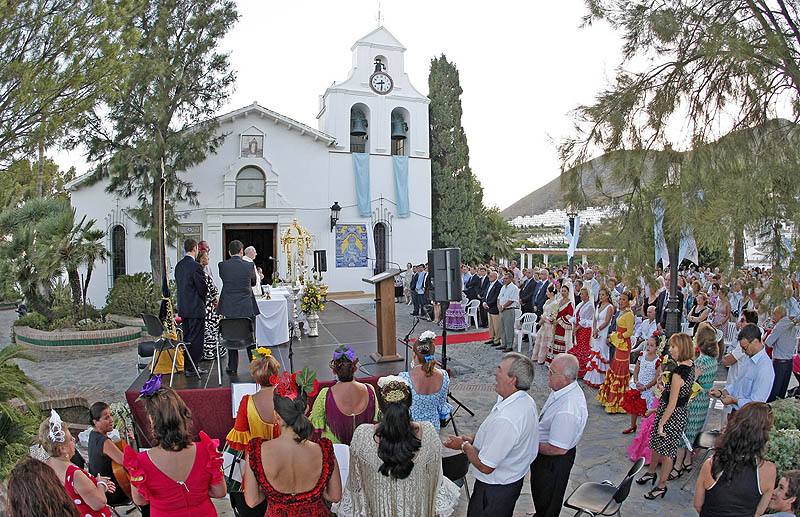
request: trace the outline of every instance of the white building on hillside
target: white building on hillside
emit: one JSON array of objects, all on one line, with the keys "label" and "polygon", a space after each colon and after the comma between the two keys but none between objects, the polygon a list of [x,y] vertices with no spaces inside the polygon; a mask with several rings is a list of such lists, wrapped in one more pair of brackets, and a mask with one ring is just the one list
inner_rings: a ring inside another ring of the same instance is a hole
[{"label": "white building on hillside", "polygon": [[[185,237],[207,240],[212,248],[211,263],[217,281],[217,263],[227,257],[227,243],[236,238],[257,248],[257,263],[269,275],[276,266],[281,278],[289,277],[279,235],[296,220],[312,234],[312,250],[326,250],[328,272],[324,276],[331,292],[369,290],[361,279],[396,263],[423,262],[431,243],[431,203],[428,122],[428,98],[414,88],[404,70],[404,46],[382,26],[352,45],[353,65],[346,80],[332,84],[320,98],[317,130],[255,103],[220,116],[220,132],[228,136],[217,152],[183,174],[198,192],[199,206],[179,205],[181,238],[169,252],[171,268],[183,254],[181,243]],[[89,185],[84,175],[68,185],[78,217],[87,216],[108,232],[106,245],[113,257],[105,266],[99,264],[89,291],[90,302],[101,306],[116,276],[150,270],[150,242],[136,235],[141,229],[127,213],[138,204],[136,198],[120,198],[105,192],[106,182]],[[331,208],[335,202],[342,208],[337,223],[333,225]]]}]

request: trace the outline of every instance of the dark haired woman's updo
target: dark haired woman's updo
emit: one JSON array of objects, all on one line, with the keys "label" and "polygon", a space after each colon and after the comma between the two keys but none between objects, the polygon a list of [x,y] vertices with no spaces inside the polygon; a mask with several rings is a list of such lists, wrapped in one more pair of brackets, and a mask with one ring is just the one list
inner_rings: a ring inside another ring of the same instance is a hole
[{"label": "dark haired woman's updo", "polygon": [[331,367],[338,380],[341,382],[348,382],[353,381],[357,363],[359,358],[355,358],[352,362],[346,355],[342,355],[339,357],[331,361]]},{"label": "dark haired woman's updo", "polygon": [[394,479],[404,479],[409,476],[414,466],[413,457],[421,447],[421,441],[416,435],[411,417],[410,410],[412,400],[410,387],[405,382],[391,380],[380,387],[380,400],[381,418],[375,431],[374,436],[379,439],[377,454],[383,462],[378,471],[385,476],[390,476]]},{"label": "dark haired woman's updo", "polygon": [[435,350],[435,346],[434,342],[429,340],[423,341],[418,340],[414,344],[414,353],[419,360],[423,370],[427,376],[431,376],[436,368]]},{"label": "dark haired woman's updo", "polygon": [[273,394],[273,403],[274,409],[285,423],[289,427],[297,434],[296,442],[299,443],[308,438],[313,433],[314,429],[312,424],[305,414],[307,407],[307,395],[301,388],[294,400],[287,397],[283,397],[277,393],[277,389]]}]

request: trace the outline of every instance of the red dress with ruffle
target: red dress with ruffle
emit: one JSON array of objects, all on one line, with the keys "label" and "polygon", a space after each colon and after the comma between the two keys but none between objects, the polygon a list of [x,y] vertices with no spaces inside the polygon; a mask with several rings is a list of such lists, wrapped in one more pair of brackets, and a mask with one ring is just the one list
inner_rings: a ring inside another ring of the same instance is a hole
[{"label": "red dress with ruffle", "polygon": [[81,517],[111,517],[111,511],[107,505],[99,510],[93,510],[88,504],[83,501],[82,497],[77,492],[74,487],[74,479],[76,471],[80,471],[87,476],[92,483],[97,485],[97,481],[95,477],[91,475],[87,472],[74,465],[70,464],[67,468],[65,479],[65,487],[66,491],[76,506]]},{"label": "red dress with ruffle", "polygon": [[205,432],[199,431],[200,442],[195,444],[196,453],[194,463],[186,480],[179,482],[173,480],[156,467],[150,459],[147,451],[137,453],[130,447],[125,449],[123,464],[130,474],[131,485],[135,486],[140,495],[150,502],[150,517],[215,517],[217,513],[208,493],[210,486],[223,482],[222,458],[218,450],[219,440],[210,439]]},{"label": "red dress with ruffle", "polygon": [[326,438],[321,438],[316,442],[320,445],[322,452],[322,470],[319,480],[313,489],[299,494],[285,494],[275,490],[266,478],[261,457],[261,445],[266,440],[255,438],[249,442],[247,449],[250,466],[261,489],[268,501],[266,517],[328,517],[330,512],[323,499],[323,494],[334,470],[334,455],[332,442]]}]

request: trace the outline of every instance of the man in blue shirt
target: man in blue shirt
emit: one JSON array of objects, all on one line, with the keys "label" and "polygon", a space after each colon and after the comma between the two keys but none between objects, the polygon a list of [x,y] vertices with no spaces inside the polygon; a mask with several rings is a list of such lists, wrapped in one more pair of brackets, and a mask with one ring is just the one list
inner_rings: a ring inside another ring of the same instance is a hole
[{"label": "man in blue shirt", "polygon": [[749,358],[740,360],[740,373],[734,382],[721,390],[714,388],[709,392],[712,397],[719,398],[723,404],[737,410],[749,402],[766,402],[770,394],[774,379],[774,373],[772,363],[764,348],[764,344],[761,341],[761,330],[755,325],[751,323],[744,326],[738,335],[739,345]]},{"label": "man in blue shirt", "polygon": [[772,318],[776,323],[771,333],[765,340],[765,345],[772,350],[772,360],[775,376],[773,386],[767,402],[771,402],[778,398],[784,398],[791,378],[793,358],[797,352],[798,344],[798,338],[794,336],[794,322],[788,314],[785,306],[778,306],[773,311]]}]

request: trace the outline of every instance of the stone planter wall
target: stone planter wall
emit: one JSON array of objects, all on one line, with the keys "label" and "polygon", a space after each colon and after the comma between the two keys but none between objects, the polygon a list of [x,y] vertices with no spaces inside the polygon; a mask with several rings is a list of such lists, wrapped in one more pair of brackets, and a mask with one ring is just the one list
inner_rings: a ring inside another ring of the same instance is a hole
[{"label": "stone planter wall", "polygon": [[24,326],[17,326],[13,328],[16,342],[25,344],[27,349],[42,359],[53,359],[55,354],[61,355],[66,354],[70,357],[94,355],[99,355],[120,350],[137,345],[142,337],[141,327],[126,327],[115,329],[88,331],[43,331]]}]

